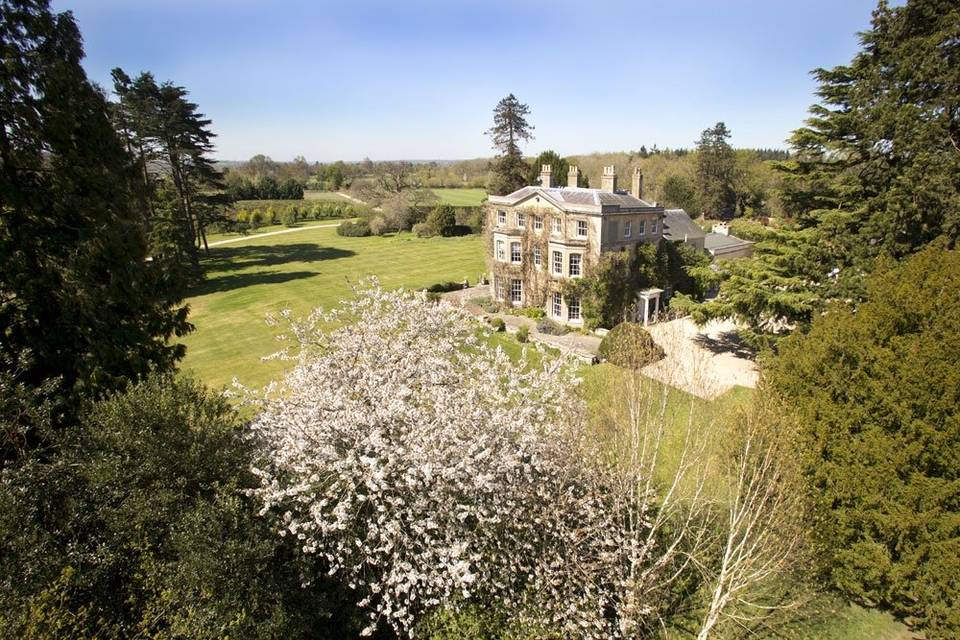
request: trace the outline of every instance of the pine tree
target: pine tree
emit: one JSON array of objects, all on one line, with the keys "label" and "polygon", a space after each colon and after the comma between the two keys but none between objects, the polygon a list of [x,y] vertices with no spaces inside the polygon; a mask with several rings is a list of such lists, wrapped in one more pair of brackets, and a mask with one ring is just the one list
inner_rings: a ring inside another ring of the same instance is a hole
[{"label": "pine tree", "polygon": [[[46,2],[0,0],[0,51],[5,62],[0,78],[0,320],[2,326],[0,367],[29,388],[46,388],[52,379],[58,386],[53,422],[62,425],[84,400],[117,389],[155,369],[169,370],[183,354],[183,346],[169,343],[171,337],[188,331],[186,312],[176,292],[168,288],[149,262],[137,184],[138,171],[110,123],[105,97],[88,81],[80,64],[83,54],[80,35],[70,13],[52,14]],[[38,443],[27,425],[19,437],[30,445]]]},{"label": "pine tree", "polygon": [[510,94],[499,102],[494,110],[494,126],[485,133],[491,137],[494,147],[501,152],[493,164],[493,177],[490,187],[491,193],[501,195],[509,193],[524,186],[526,182],[529,166],[524,160],[519,146],[520,142],[531,140],[534,127],[527,122],[526,117],[530,112],[529,107],[519,102],[514,95]]},{"label": "pine tree", "polygon": [[697,179],[701,211],[706,218],[724,217],[733,213],[736,202],[736,194],[734,188],[734,172],[736,159],[735,154],[728,141],[731,134],[723,122],[718,122],[714,127],[704,130],[697,144]]}]

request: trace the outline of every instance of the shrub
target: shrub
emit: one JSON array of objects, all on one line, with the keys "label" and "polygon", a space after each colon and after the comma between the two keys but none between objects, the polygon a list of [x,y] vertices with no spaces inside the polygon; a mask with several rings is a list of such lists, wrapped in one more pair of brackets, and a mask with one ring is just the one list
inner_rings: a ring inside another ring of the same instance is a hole
[{"label": "shrub", "polygon": [[524,343],[528,342],[529,338],[529,329],[527,325],[521,325],[516,333],[516,338],[519,342]]},{"label": "shrub", "polygon": [[450,281],[439,283],[430,286],[427,290],[431,292],[441,293],[460,290],[464,288],[463,283]]},{"label": "shrub", "polygon": [[288,227],[295,227],[298,221],[298,212],[296,208],[286,208],[281,211],[280,217],[282,224]]},{"label": "shrub", "polygon": [[564,325],[544,317],[537,324],[537,332],[550,335],[564,335],[570,330]]},{"label": "shrub", "polygon": [[422,238],[426,238],[430,237],[434,235],[434,231],[432,227],[427,223],[418,223],[413,225],[412,232],[418,237]]},{"label": "shrub", "polygon": [[428,215],[426,223],[432,230],[434,234],[446,237],[454,235],[456,226],[456,215],[454,207],[448,204],[439,204]]},{"label": "shrub", "polygon": [[382,235],[390,230],[387,222],[383,216],[376,216],[368,222],[370,234],[378,236]]},{"label": "shrub", "polygon": [[365,237],[371,235],[371,229],[367,222],[363,221],[354,222],[348,221],[343,221],[337,227],[337,234],[342,236],[353,237]]},{"label": "shrub", "polygon": [[601,341],[598,354],[601,358],[621,367],[633,369],[639,369],[664,357],[664,350],[655,343],[649,333],[640,325],[636,323],[624,322],[613,328]]},{"label": "shrub", "polygon": [[264,221],[264,215],[262,211],[258,209],[254,209],[250,215],[249,219],[250,229],[256,229],[263,225]]},{"label": "shrub", "polygon": [[497,332],[501,332],[505,331],[506,326],[503,319],[498,317],[494,317],[489,320],[489,322],[492,328]]}]

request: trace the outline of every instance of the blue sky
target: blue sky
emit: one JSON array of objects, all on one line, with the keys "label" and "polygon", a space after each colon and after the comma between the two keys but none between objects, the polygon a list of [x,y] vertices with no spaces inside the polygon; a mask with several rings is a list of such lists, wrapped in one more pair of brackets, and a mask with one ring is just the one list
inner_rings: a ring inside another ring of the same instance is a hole
[{"label": "blue sky", "polygon": [[119,65],[131,75],[145,69],[185,87],[214,123],[220,159],[240,160],[261,152],[281,161],[303,154],[310,161],[373,159],[458,159],[492,155],[486,131],[496,101],[511,92],[531,107],[536,139],[524,148],[529,155],[551,148],[563,154],[636,149],[640,144],[690,148],[703,129],[722,119],[732,131],[735,146],[783,147],[789,132],[801,124],[815,95],[810,69],[848,62],[857,49],[856,32],[867,28],[875,0],[699,0],[553,1],[493,0],[455,2],[355,0],[349,2],[221,0],[53,0],[55,10],[73,10],[85,39],[86,68],[92,80],[109,87],[109,70]]}]

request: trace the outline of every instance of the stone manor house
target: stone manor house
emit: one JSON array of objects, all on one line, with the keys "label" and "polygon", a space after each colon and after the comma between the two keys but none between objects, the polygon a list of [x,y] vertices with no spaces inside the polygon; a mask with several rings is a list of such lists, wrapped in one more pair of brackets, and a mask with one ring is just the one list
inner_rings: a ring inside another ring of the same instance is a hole
[{"label": "stone manor house", "polygon": [[[628,249],[640,243],[658,243],[663,234],[665,209],[643,200],[643,177],[639,168],[635,169],[630,193],[618,190],[615,166],[603,167],[600,189],[579,188],[580,173],[577,167],[570,167],[566,187],[554,187],[551,165],[543,165],[539,186],[526,186],[508,195],[488,197],[486,206],[491,295],[495,300],[516,306],[538,306],[544,308],[548,317],[562,323],[579,326],[583,323],[579,298],[563,295],[562,284],[567,278],[579,278],[604,252]],[[659,308],[659,289],[639,293],[644,305],[644,318]]]}]

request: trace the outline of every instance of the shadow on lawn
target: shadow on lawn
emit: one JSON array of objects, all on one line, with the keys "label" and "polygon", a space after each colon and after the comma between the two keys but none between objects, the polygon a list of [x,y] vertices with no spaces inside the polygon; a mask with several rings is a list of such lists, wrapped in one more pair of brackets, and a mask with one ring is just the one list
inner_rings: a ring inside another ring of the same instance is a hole
[{"label": "shadow on lawn", "polygon": [[276,284],[310,277],[320,274],[315,271],[296,271],[292,272],[274,271],[258,271],[250,273],[234,274],[210,277],[189,291],[189,296],[197,296],[233,290],[255,285],[266,284]]},{"label": "shadow on lawn", "polygon": [[211,249],[209,255],[202,258],[202,264],[207,273],[225,272],[258,267],[273,266],[296,262],[313,262],[350,257],[356,255],[354,251],[330,247],[324,247],[309,243],[299,243],[280,245],[258,245],[234,247],[216,247]]}]

